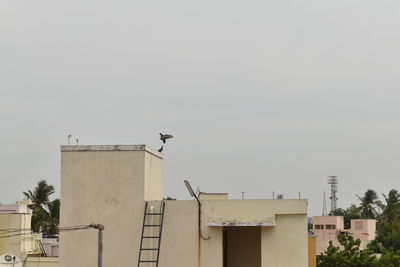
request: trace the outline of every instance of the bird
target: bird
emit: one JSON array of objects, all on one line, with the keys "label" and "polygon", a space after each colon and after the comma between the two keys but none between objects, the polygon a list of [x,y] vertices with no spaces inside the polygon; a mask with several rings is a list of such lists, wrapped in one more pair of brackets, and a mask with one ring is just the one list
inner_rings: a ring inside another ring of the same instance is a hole
[{"label": "bird", "polygon": [[160,140],[165,144],[167,139],[169,139],[173,138],[173,136],[169,134],[164,134],[160,133]]},{"label": "bird", "polygon": [[161,153],[163,151],[163,147],[165,146],[161,146],[161,148],[157,151]]}]

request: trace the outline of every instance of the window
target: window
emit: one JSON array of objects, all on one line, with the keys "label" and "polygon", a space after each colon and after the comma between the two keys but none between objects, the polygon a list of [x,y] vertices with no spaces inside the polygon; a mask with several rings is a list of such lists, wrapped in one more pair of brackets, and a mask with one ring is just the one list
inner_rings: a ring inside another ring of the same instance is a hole
[{"label": "window", "polygon": [[324,225],[315,225],[315,229],[324,229]]},{"label": "window", "polygon": [[326,229],[336,229],[336,225],[326,225]]}]

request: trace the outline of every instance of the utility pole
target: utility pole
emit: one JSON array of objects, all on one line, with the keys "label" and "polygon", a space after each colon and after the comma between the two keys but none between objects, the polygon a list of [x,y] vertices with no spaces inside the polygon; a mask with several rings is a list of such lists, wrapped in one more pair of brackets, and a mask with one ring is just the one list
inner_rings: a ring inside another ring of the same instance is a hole
[{"label": "utility pole", "polygon": [[98,230],[98,267],[102,267],[103,249],[103,235],[104,225],[102,224],[96,224],[92,223],[94,224],[90,224],[90,228],[91,227]]}]

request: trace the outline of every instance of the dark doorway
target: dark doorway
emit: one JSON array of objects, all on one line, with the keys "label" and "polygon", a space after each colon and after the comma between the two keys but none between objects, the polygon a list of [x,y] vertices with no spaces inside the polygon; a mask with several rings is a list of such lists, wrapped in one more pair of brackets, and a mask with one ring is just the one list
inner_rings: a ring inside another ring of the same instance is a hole
[{"label": "dark doorway", "polygon": [[241,227],[225,227],[223,230],[223,267],[261,267],[261,227]]}]

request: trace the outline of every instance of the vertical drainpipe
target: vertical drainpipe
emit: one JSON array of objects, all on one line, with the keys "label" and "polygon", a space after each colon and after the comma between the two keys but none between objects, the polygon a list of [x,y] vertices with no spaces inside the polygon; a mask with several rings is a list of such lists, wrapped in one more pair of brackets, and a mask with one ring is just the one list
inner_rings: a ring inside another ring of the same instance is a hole
[{"label": "vertical drainpipe", "polygon": [[195,194],[194,196],[198,203],[198,267],[201,267],[201,261],[202,243],[202,239],[205,240],[209,240],[210,238],[210,236],[206,238],[204,237],[203,236],[201,232],[201,203],[197,196]]},{"label": "vertical drainpipe", "polygon": [[198,267],[201,267],[201,250],[202,244],[201,239],[205,240],[209,240],[210,238],[210,236],[206,238],[203,237],[201,231],[201,203],[198,197],[194,192],[190,184],[187,180],[184,180],[185,185],[187,188],[191,196],[195,198],[198,203]]},{"label": "vertical drainpipe", "polygon": [[201,267],[201,248],[202,244],[201,239],[201,203],[197,197],[196,196],[196,200],[198,201],[198,267]]}]

